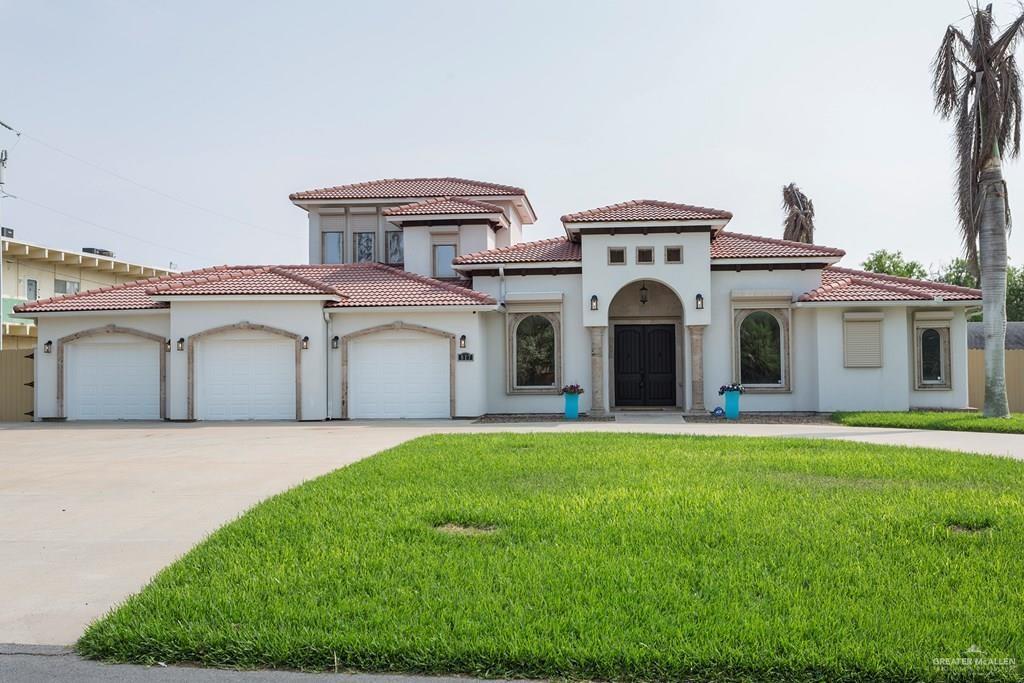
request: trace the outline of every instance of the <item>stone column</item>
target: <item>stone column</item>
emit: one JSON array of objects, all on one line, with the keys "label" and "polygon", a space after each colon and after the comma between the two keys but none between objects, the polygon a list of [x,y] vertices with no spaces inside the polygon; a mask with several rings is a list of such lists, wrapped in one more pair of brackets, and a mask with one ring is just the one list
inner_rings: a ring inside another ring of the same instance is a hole
[{"label": "stone column", "polygon": [[692,395],[691,402],[691,412],[702,412],[706,411],[704,400],[703,346],[703,336],[705,325],[687,325],[690,337],[690,362],[691,391]]},{"label": "stone column", "polygon": [[606,327],[602,326],[588,327],[590,332],[591,350],[590,354],[591,364],[592,405],[590,411],[590,415],[597,416],[602,416],[606,414],[604,403],[604,339]]}]

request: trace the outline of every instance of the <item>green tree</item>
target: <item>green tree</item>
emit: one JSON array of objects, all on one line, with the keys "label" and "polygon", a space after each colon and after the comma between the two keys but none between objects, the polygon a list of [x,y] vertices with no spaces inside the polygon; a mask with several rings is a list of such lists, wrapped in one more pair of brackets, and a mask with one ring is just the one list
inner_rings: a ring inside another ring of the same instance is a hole
[{"label": "green tree", "polygon": [[905,259],[901,251],[891,252],[883,249],[872,252],[861,265],[866,271],[909,278],[922,279],[926,278],[928,274],[923,265],[919,262]]},{"label": "green tree", "polygon": [[969,6],[971,27],[969,35],[956,26],[949,24],[933,62],[933,89],[936,113],[954,122],[957,175],[956,203],[965,255],[973,271],[980,274],[983,296],[986,380],[983,413],[989,417],[1008,417],[1009,411],[1005,378],[1005,349],[1008,259],[1007,248],[1009,213],[1006,184],[1002,172],[1003,157],[1017,158],[1021,145],[1021,118],[1024,114],[1023,88],[1014,53],[1024,29],[1024,11],[1002,30],[994,21],[991,3],[985,9],[973,4]]},{"label": "green tree", "polygon": [[[1006,312],[1007,320],[1014,321],[1024,321],[1024,266],[1007,266],[1007,283]],[[929,278],[935,281],[955,285],[974,288],[978,288],[978,281],[972,272],[966,259],[961,257],[954,259],[947,264],[942,266]],[[983,316],[979,313],[971,316],[970,321],[983,321]]]}]

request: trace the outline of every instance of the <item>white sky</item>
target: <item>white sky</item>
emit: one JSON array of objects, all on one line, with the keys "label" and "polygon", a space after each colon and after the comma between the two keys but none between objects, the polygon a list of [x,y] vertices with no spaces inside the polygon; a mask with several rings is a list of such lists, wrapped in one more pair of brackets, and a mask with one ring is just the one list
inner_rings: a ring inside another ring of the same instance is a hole
[{"label": "white sky", "polygon": [[[11,150],[6,189],[25,200],[4,200],[2,221],[22,239],[67,248],[106,246],[124,258],[162,266],[171,260],[184,268],[219,263],[305,262],[306,214],[286,200],[289,191],[388,177],[451,175],[524,186],[540,217],[527,240],[561,234],[560,214],[634,198],[666,199],[732,210],[731,230],[780,237],[780,187],[795,180],[816,203],[818,242],[848,250],[844,265],[856,266],[871,250],[886,247],[936,267],[960,251],[952,199],[951,125],[933,115],[928,64],[947,24],[966,15],[964,0],[918,0],[914,2],[372,2],[0,2],[0,119],[33,136],[134,180],[264,229],[184,206],[96,171],[34,141],[0,130],[0,146]],[[1012,160],[1006,169],[1012,207],[1024,207],[1024,169]],[[1010,235],[1012,261],[1024,263],[1024,236]],[[1017,3],[998,1],[997,18],[1008,21]],[[30,201],[117,231],[112,232],[26,202]]]}]

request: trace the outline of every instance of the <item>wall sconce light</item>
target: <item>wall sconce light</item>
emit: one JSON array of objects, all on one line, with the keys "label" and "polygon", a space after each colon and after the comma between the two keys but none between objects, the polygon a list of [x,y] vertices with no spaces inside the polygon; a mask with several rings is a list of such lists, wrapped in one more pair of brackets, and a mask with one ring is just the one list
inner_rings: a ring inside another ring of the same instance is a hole
[{"label": "wall sconce light", "polygon": [[695,308],[698,310],[702,310],[704,307],[704,298],[702,294],[698,293],[695,298]]},{"label": "wall sconce light", "polygon": [[460,336],[459,341],[459,348],[466,348],[467,336],[464,334]]},{"label": "wall sconce light", "polygon": [[52,351],[52,345],[53,345],[52,341],[49,340],[44,343],[43,348],[43,352],[49,355]]},{"label": "wall sconce light", "polygon": [[170,339],[168,337],[165,342],[165,350],[166,352],[170,352],[172,343]]},{"label": "wall sconce light", "polygon": [[336,335],[332,337],[331,342],[331,348],[334,349],[338,349],[339,347],[340,339],[338,335]]},{"label": "wall sconce light", "polygon": [[643,305],[648,302],[648,297],[649,291],[647,287],[645,282],[643,282],[641,287],[639,291],[640,299],[640,303]]},{"label": "wall sconce light", "polygon": [[590,303],[590,310],[595,311],[599,310],[599,300],[597,294],[591,296]]},{"label": "wall sconce light", "polygon": [[177,340],[176,347],[178,351],[183,351],[185,347],[185,341],[184,337],[182,337]]},{"label": "wall sconce light", "polygon": [[309,349],[309,338],[308,336],[304,336],[301,341],[301,348],[305,350]]}]

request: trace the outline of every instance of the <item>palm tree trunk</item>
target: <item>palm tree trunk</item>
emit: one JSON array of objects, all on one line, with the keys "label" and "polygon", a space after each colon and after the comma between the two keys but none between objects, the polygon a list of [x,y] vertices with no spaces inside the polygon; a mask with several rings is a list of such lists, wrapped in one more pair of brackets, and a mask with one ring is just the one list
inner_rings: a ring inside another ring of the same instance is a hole
[{"label": "palm tree trunk", "polygon": [[985,392],[983,414],[987,417],[1007,417],[1009,413],[1005,376],[1006,296],[1007,280],[1007,201],[999,156],[994,154],[987,162],[979,177],[979,196],[982,200],[979,230],[979,253],[983,299],[983,320],[985,340]]}]

